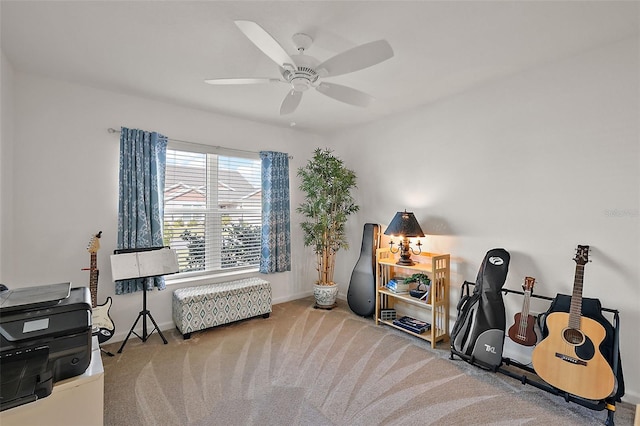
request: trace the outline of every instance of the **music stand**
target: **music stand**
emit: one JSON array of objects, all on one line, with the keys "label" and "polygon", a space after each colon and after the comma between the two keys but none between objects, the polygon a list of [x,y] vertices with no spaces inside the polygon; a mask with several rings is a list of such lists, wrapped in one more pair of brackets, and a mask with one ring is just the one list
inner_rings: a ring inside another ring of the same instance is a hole
[{"label": "music stand", "polygon": [[[178,272],[178,267],[176,251],[165,247],[152,247],[150,248],[125,249],[115,250],[113,255],[111,255],[111,263],[113,280],[137,279],[161,276]],[[147,288],[146,283],[143,283],[143,307],[117,353],[121,353],[131,334],[134,334],[144,342],[146,342],[153,332],[156,330],[166,345],[168,343],[150,312],[147,308]],[[141,317],[142,319],[142,336],[133,331]],[[147,316],[154,326],[151,332],[147,332]]]}]

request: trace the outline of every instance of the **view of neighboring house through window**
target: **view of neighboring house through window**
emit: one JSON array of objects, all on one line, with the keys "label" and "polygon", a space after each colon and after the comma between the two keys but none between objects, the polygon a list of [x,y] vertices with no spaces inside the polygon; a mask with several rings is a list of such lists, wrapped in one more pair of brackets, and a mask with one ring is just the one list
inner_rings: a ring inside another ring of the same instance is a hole
[{"label": "view of neighboring house through window", "polygon": [[261,187],[260,178],[261,162],[257,153],[239,156],[236,152],[227,153],[222,150],[207,146],[182,146],[178,143],[170,142],[167,151],[164,201],[164,243],[177,250],[180,270],[184,274],[212,273],[237,269],[255,268],[259,266],[261,228]]}]

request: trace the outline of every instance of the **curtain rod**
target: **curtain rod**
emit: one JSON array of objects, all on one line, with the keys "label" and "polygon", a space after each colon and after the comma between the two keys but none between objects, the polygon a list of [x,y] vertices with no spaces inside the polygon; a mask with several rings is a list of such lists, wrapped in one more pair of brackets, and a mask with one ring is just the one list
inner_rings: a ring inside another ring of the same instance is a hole
[{"label": "curtain rod", "polygon": [[[229,148],[218,146],[211,146],[212,148],[217,149],[222,149],[232,151],[248,153],[254,154],[258,154],[258,152],[233,148]],[[189,141],[182,140],[170,138],[167,138],[167,140],[177,142],[196,145],[205,145],[203,144],[197,143]],[[120,130],[118,130],[113,128],[109,128],[107,129],[108,133],[120,133]],[[288,158],[293,160],[293,156],[289,155]],[[209,146],[211,145],[206,145]]]}]

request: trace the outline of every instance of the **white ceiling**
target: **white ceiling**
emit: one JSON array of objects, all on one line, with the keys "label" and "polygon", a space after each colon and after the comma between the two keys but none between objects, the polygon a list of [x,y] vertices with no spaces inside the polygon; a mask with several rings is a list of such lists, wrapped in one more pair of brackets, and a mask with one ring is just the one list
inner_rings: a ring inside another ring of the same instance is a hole
[{"label": "white ceiling", "polygon": [[[640,3],[605,1],[465,1],[196,1],[2,1],[0,5],[2,50],[15,69],[100,88],[151,98],[195,108],[286,126],[293,122],[301,129],[321,133],[375,120],[391,114],[398,114],[529,68],[626,38],[639,36]],[[277,67],[238,30],[233,21],[238,19],[251,20],[260,24],[291,54],[296,53],[290,36],[298,32],[308,33],[316,40],[306,53],[322,61],[352,47],[379,39],[386,39],[394,49],[395,57],[373,67],[325,80],[357,88],[375,97],[377,102],[365,109],[340,103],[315,91],[306,92],[297,111],[287,116],[279,116],[280,105],[289,89],[283,84],[236,86],[210,86],[202,81],[208,78],[239,77],[278,77]]]}]

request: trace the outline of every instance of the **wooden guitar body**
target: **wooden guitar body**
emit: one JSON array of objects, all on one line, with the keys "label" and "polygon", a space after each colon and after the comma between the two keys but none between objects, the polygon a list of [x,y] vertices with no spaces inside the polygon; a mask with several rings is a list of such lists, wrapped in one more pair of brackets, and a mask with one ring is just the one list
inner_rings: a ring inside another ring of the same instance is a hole
[{"label": "wooden guitar body", "polygon": [[534,346],[537,341],[537,336],[534,329],[535,318],[531,315],[529,315],[530,297],[536,280],[532,277],[526,277],[523,288],[524,294],[523,306],[522,311],[514,316],[514,324],[508,329],[508,336],[515,342],[521,345],[528,346]]},{"label": "wooden guitar body", "polygon": [[557,388],[570,393],[587,399],[596,400],[604,399],[611,395],[615,387],[615,379],[612,369],[600,352],[599,346],[605,337],[605,329],[596,321],[586,317],[581,317],[580,331],[569,327],[569,313],[556,312],[548,315],[546,322],[550,334],[533,350],[532,359],[536,373],[545,381]]},{"label": "wooden guitar body", "polygon": [[[537,341],[537,336],[534,330],[535,319],[532,315],[528,315],[524,319],[521,312],[514,315],[514,324],[508,329],[508,336],[516,343],[526,346],[534,346]],[[526,325],[522,330],[521,325],[526,323]]]},{"label": "wooden guitar body", "polygon": [[543,380],[559,389],[586,399],[597,400],[605,399],[615,392],[616,382],[612,369],[601,353],[599,348],[606,335],[606,329],[595,320],[582,316],[582,295],[584,267],[588,260],[589,246],[578,245],[575,259],[576,269],[569,313],[555,312],[548,315],[546,319],[549,335],[537,345],[532,354],[532,360],[535,371]]}]

